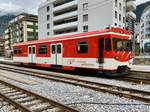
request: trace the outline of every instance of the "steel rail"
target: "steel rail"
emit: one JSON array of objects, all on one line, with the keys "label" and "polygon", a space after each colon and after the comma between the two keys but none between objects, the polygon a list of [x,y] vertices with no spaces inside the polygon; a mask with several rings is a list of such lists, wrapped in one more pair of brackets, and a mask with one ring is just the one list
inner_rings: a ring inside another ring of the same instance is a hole
[{"label": "steel rail", "polygon": [[[126,81],[140,84],[150,84],[150,74],[149,76],[150,72],[138,71],[130,71],[129,75],[127,76],[126,76],[118,77],[120,76],[116,77],[110,77],[107,79],[112,80],[110,79],[116,80],[120,80],[118,81],[122,80],[120,81]],[[2,64],[13,66],[18,66],[18,64],[16,63],[8,62],[0,61],[1,65]],[[140,74],[144,75],[142,74],[148,74],[148,77],[144,78],[142,77],[138,77],[137,74],[138,72],[138,76]],[[135,77],[131,76],[134,75],[133,74],[137,76]],[[100,77],[103,78],[108,78],[106,77]]]},{"label": "steel rail", "polygon": [[[22,74],[24,74],[37,77],[42,78],[49,80],[58,81],[56,82],[61,82],[74,85],[77,86],[79,86],[94,90],[99,91],[107,92],[113,94],[118,95],[123,97],[132,99],[142,101],[148,103],[150,103],[150,93],[149,91],[145,91],[134,89],[112,85],[101,83],[93,82],[85,80],[74,78],[72,77],[60,76],[53,74],[39,73],[34,71],[28,70],[24,70],[16,68],[10,67],[2,67],[4,68],[0,68],[1,69],[8,71],[14,72]],[[145,97],[146,96],[148,97]]]},{"label": "steel rail", "polygon": [[11,99],[5,95],[1,93],[0,92],[0,97],[5,101],[9,103],[15,107],[15,109],[22,110],[24,112],[31,112],[29,109],[15,101]]},{"label": "steel rail", "polygon": [[[16,101],[13,98],[11,98],[11,95],[13,96],[15,95],[15,96],[17,96],[17,94],[15,94],[15,92],[13,92],[13,91],[11,92],[11,90],[16,90],[17,92],[21,92],[22,94],[19,94],[19,95],[24,95],[24,94],[28,96],[26,96],[26,99],[27,97],[32,97],[35,98],[35,100],[38,100],[41,101],[41,104],[44,103],[48,104],[47,107],[43,108],[43,110],[42,110],[42,107],[40,111],[41,112],[44,111],[45,109],[48,110],[49,109],[57,108],[60,109],[62,112],[79,112],[76,110],[72,108],[62,104],[55,101],[39,95],[30,91],[24,89],[16,86],[1,80],[0,80],[0,85],[1,85],[0,90],[3,90],[3,91],[0,91],[0,94],[4,98],[4,100],[6,100],[7,102],[11,103],[13,106],[15,106],[16,108],[20,109],[22,112],[34,112],[34,110],[31,109],[31,108],[29,108],[31,106],[30,103],[29,106],[24,105],[20,103],[19,101]],[[5,87],[11,89],[11,90],[8,91],[3,90]],[[31,103],[30,102],[32,99],[31,100],[29,99],[29,100],[27,100],[27,102]],[[32,105],[32,106],[36,106],[37,104]],[[1,89],[2,86],[4,86],[4,88]],[[11,95],[7,95],[11,93]],[[20,98],[18,97],[19,99],[21,99],[21,97]],[[36,112],[39,110],[37,109]],[[3,93],[3,91],[6,93]],[[13,94],[14,93],[14,95]],[[7,94],[5,95],[5,94]],[[22,102],[22,101],[21,101]]]}]

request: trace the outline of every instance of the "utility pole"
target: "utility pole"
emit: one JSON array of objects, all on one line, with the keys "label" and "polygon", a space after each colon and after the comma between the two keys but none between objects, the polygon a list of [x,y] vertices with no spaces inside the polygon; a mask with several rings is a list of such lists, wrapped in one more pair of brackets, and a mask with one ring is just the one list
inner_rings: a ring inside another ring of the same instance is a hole
[{"label": "utility pole", "polygon": [[135,47],[136,39],[136,35],[134,31],[133,33],[132,42],[132,46],[133,58],[133,64],[135,64],[135,55],[136,57],[135,53],[136,45]]}]

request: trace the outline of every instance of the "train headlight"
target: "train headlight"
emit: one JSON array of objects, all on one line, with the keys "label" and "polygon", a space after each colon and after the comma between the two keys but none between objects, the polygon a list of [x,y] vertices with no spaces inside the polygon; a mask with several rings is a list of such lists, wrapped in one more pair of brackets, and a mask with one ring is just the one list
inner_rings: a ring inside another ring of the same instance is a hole
[{"label": "train headlight", "polygon": [[118,60],[120,58],[117,56],[113,57]]}]

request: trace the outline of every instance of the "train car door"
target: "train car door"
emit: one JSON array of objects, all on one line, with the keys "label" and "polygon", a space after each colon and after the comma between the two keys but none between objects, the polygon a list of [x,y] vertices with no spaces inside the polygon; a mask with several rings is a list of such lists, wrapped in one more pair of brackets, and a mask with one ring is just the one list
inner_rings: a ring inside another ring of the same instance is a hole
[{"label": "train car door", "polygon": [[63,64],[62,59],[63,61],[62,52],[62,43],[57,43],[57,65],[62,65]]},{"label": "train car door", "polygon": [[62,43],[59,43],[55,44],[51,44],[51,64],[56,65],[62,65]]},{"label": "train car door", "polygon": [[29,57],[28,55],[29,61],[29,63],[35,63],[36,61],[35,62],[36,56],[36,47],[34,46],[30,46],[28,47],[28,51]]},{"label": "train car door", "polygon": [[57,53],[56,48],[56,44],[51,44],[51,58],[50,63],[54,65],[56,65],[57,59],[56,51]]},{"label": "train car door", "polygon": [[104,38],[100,38],[99,41],[99,62],[100,64],[104,63]]}]

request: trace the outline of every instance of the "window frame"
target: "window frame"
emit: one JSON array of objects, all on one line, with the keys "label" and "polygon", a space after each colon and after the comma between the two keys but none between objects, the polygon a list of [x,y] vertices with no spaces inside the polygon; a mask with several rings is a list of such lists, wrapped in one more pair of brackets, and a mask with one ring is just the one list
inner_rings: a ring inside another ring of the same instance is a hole
[{"label": "window frame", "polygon": [[88,3],[83,3],[83,11],[86,10],[88,10]]},{"label": "window frame", "polygon": [[[112,49],[111,38],[107,37],[108,38],[105,38],[105,49],[107,52],[112,51]],[[108,40],[109,40],[109,44],[106,43],[107,41]]]},{"label": "window frame", "polygon": [[50,15],[48,13],[47,17],[47,21],[50,20]]},{"label": "window frame", "polygon": [[62,46],[63,45],[59,44],[57,46],[57,54],[61,54],[62,52]]},{"label": "window frame", "polygon": [[48,7],[46,8],[48,13],[50,10],[50,6],[46,6]]},{"label": "window frame", "polygon": [[[56,54],[56,45],[53,44],[51,45],[51,54]],[[55,46],[53,47],[53,46]],[[54,48],[54,49],[53,48]]]},{"label": "window frame", "polygon": [[83,17],[83,22],[87,22],[89,18],[88,19],[88,14],[84,14]]},{"label": "window frame", "polygon": [[20,55],[24,52],[22,52],[22,48],[14,48],[13,53],[15,55]]},{"label": "window frame", "polygon": [[[87,41],[81,41],[77,43],[77,53],[82,54],[87,54],[89,51],[89,45]],[[83,47],[83,45],[84,45],[84,46]],[[80,48],[79,49],[79,47],[80,47]],[[86,48],[86,49],[85,50],[85,48]],[[84,50],[83,51],[83,49],[84,49]]]},{"label": "window frame", "polygon": [[86,25],[84,26],[83,27],[83,32],[88,32],[89,31],[89,27],[90,26]]},{"label": "window frame", "polygon": [[[48,54],[48,45],[45,44],[42,44],[38,46],[38,54],[40,54],[40,55],[45,55]],[[40,50],[42,50],[40,51]],[[41,51],[42,51],[42,52]]]}]

